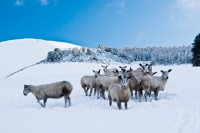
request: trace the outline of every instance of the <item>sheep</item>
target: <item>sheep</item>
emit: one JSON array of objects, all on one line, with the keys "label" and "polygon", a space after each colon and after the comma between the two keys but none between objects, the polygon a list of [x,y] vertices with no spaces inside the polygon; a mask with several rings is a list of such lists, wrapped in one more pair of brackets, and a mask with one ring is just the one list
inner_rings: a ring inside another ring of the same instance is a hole
[{"label": "sheep", "polygon": [[148,71],[149,73],[153,73],[152,70],[152,65],[154,64],[150,63],[152,64],[148,64]]},{"label": "sheep", "polygon": [[120,81],[118,77],[114,76],[102,75],[98,75],[100,76],[96,77],[95,82],[96,86],[95,86],[97,93],[97,99],[99,99],[99,94],[101,94],[102,98],[105,99],[105,94],[104,94],[106,90],[108,90],[109,85],[113,83],[120,83]]},{"label": "sheep", "polygon": [[[81,81],[81,86],[84,90],[86,96],[88,96],[88,91],[90,88],[90,92],[89,96],[91,96],[93,88],[95,88],[95,76],[90,76],[92,75],[88,76],[84,76],[82,77],[80,83]],[[96,91],[94,91],[94,96],[96,93]],[[93,71],[94,73],[94,70]],[[100,70],[99,71],[100,73]]]},{"label": "sheep", "polygon": [[148,64],[142,65],[143,64],[138,64],[142,67],[141,68],[137,68],[136,71],[144,72],[144,73],[148,72]]},{"label": "sheep", "polygon": [[137,100],[137,92],[140,86],[140,79],[135,76],[135,74],[131,68],[129,69],[131,70],[128,70],[124,73],[125,77],[130,77],[128,76],[132,77],[129,79],[129,83],[128,84],[131,94],[131,98],[133,98],[133,90],[135,90],[135,97]]},{"label": "sheep", "polygon": [[131,76],[127,77],[127,78],[122,75],[118,76],[118,77],[121,83],[119,84],[115,83],[111,84],[108,88],[108,95],[109,103],[110,107],[112,105],[112,101],[118,102],[117,103],[117,105],[120,111],[121,108],[121,102],[125,102],[125,107],[127,110],[127,104],[131,96],[131,92],[130,92],[128,84],[130,77]]},{"label": "sheep", "polygon": [[[138,86],[137,88],[135,86],[134,88],[135,81],[139,80],[138,81],[139,83],[141,77],[142,78],[144,76],[151,75],[152,76],[158,72],[151,72],[151,73],[146,71],[145,73],[143,70],[140,72],[136,70],[137,71],[133,70],[130,66],[130,70],[127,70],[128,74],[129,72],[133,72],[131,73],[138,79],[136,80],[128,82],[132,84],[131,86],[133,87],[129,87],[134,89],[131,89],[131,94],[131,95],[133,99],[133,92],[132,91],[135,90],[135,96],[137,100],[137,92],[138,90],[139,92],[139,88],[137,91],[137,89],[139,86],[140,85],[135,85]],[[147,70],[146,67],[147,69],[146,65],[145,68],[144,66],[145,70]],[[143,93],[141,90],[141,95]],[[148,95],[150,95],[149,93]]]},{"label": "sheep", "polygon": [[104,75],[106,75],[115,76],[113,72],[114,71],[119,69],[115,68],[107,69],[108,66],[101,66],[103,67]]},{"label": "sheep", "polygon": [[[147,72],[150,76],[154,76],[157,72]],[[151,94],[151,91],[149,91],[148,95],[150,98]]]},{"label": "sheep", "polygon": [[125,73],[127,71],[125,70],[126,71],[121,71],[115,70],[114,72],[113,70],[114,76],[119,76]]},{"label": "sheep", "polygon": [[119,68],[121,68],[122,72],[125,72],[126,71],[126,67],[128,66],[121,67],[120,65]]},{"label": "sheep", "polygon": [[[145,101],[147,101],[147,96],[149,92],[150,91],[154,91],[154,95],[155,95],[154,99],[157,100],[158,94],[158,92],[162,90],[163,91],[167,82],[168,78],[169,79],[168,75],[170,71],[171,73],[172,69],[167,70],[169,71],[165,71],[161,70],[162,74],[161,76],[145,76],[140,79],[141,80],[140,84],[141,86],[140,91],[141,92],[142,88],[145,92]],[[141,103],[141,94],[140,92],[139,94],[139,100]]]},{"label": "sheep", "polygon": [[[24,89],[23,92],[24,96],[28,96],[26,95],[30,92],[36,97],[37,101],[41,106],[45,108],[47,100],[47,98],[60,98],[64,96],[65,102],[65,108],[67,107],[67,103],[68,101],[70,107],[71,105],[71,98],[69,96],[71,93],[73,89],[73,87],[71,83],[67,81],[59,81],[61,82],[49,83],[51,84],[37,85],[24,85]],[[43,100],[43,104],[39,101],[42,100]]]}]

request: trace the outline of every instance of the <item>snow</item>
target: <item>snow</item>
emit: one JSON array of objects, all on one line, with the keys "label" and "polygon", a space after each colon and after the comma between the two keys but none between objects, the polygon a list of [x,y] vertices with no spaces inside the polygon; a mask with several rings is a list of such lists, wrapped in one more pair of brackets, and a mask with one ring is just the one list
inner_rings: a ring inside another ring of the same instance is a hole
[{"label": "snow", "polygon": [[49,41],[38,39],[19,39],[15,40],[12,40],[8,41],[0,42],[0,51],[1,49],[0,56],[0,60],[1,68],[5,68],[0,70],[0,77],[2,77],[2,75],[7,76],[4,74],[8,74],[7,75],[22,68],[36,63],[40,61],[45,59],[47,57],[47,53],[54,50],[54,48],[58,48],[63,49],[71,48],[75,47],[80,48],[80,46],[68,43],[60,42]]},{"label": "snow", "polygon": [[[117,133],[128,132],[134,132],[141,133],[145,132],[152,133],[200,133],[200,91],[198,83],[199,81],[200,68],[187,65],[157,66],[153,66],[153,71],[159,72],[155,75],[161,75],[160,69],[165,70],[172,69],[172,71],[169,75],[169,79],[164,91],[158,93],[158,101],[153,100],[153,97],[149,97],[148,102],[144,102],[144,97],[141,103],[135,99],[131,99],[128,104],[128,108],[126,111],[122,102],[122,110],[118,110],[116,103],[114,101],[112,106],[109,107],[108,100],[98,99],[96,96],[86,97],[83,90],[80,85],[80,80],[83,75],[93,75],[92,70],[97,70],[102,69],[101,64],[81,63],[73,63],[43,64],[37,65],[15,74],[8,78],[4,79],[5,76],[21,68],[41,60],[45,57],[48,51],[58,46],[55,44],[53,47],[52,45],[43,40],[29,39],[22,39],[12,43],[0,42],[0,49],[3,49],[0,56],[0,68],[1,72],[0,87],[0,133],[8,132],[11,133],[18,132],[22,133],[27,132],[32,133],[53,132],[94,133],[108,133],[113,132]],[[49,83],[66,80],[72,83],[73,89],[71,96],[72,106],[64,109],[64,98],[58,99],[48,99],[47,102],[46,108],[42,108],[36,101],[36,99],[31,93],[26,96],[23,95],[23,88],[24,84],[31,84],[36,85]],[[126,64],[120,64],[136,69],[139,65],[135,64],[128,65]],[[120,65],[109,65],[109,67],[117,67]],[[16,49],[18,53],[12,53]]]}]

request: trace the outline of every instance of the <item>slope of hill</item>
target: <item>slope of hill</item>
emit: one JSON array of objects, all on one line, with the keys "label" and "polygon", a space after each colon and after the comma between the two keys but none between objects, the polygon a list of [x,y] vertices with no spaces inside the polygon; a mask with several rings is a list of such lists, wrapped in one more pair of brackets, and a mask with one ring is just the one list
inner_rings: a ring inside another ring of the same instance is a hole
[{"label": "slope of hill", "polygon": [[[33,64],[38,62],[46,58],[48,52],[53,50],[55,48],[65,49],[69,48],[78,47],[81,47],[76,45],[68,43],[59,42],[40,40],[42,39],[19,39],[15,40],[11,40],[9,41],[0,42],[0,51],[1,49],[0,56],[0,77],[5,76],[7,75],[5,74],[9,74],[22,68]],[[6,69],[6,70],[4,69],[5,67]]]}]

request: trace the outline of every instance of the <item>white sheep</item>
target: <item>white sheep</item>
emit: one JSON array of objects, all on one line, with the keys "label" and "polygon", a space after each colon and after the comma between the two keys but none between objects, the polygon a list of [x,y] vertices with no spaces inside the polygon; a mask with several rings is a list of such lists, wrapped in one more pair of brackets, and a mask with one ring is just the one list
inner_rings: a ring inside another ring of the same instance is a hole
[{"label": "white sheep", "polygon": [[[133,99],[133,91],[135,91],[135,97],[137,100],[137,91],[139,91],[139,86],[140,88],[139,82],[140,84],[140,78],[142,78],[144,76],[149,75],[153,75],[157,73],[158,72],[150,73],[148,72],[147,67],[148,69],[147,64],[143,66],[144,65],[139,64],[144,67],[145,73],[142,68],[142,71],[134,70],[130,67],[130,69],[125,72],[126,74],[127,76],[127,74],[131,76],[132,78],[130,79],[129,86],[131,92],[131,96]],[[141,94],[143,93],[141,90]]]},{"label": "white sheep", "polygon": [[[24,88],[23,93],[26,97],[29,92],[31,92],[36,98],[38,103],[43,107],[45,107],[47,100],[47,98],[60,98],[64,96],[65,102],[65,108],[67,107],[67,103],[68,101],[70,107],[71,105],[71,98],[69,96],[71,93],[73,89],[73,87],[71,83],[67,81],[61,81],[59,82],[49,84],[39,85],[38,86],[34,85],[24,85]],[[40,100],[43,100],[44,102],[44,104],[41,103]]]},{"label": "white sheep", "polygon": [[[154,95],[155,95],[154,99],[157,100],[158,94],[159,91],[163,91],[167,82],[168,78],[169,78],[168,74],[173,70],[171,69],[167,70],[169,71],[165,71],[161,70],[162,74],[161,76],[145,76],[140,79],[141,80],[140,84],[141,86],[140,91],[141,93],[141,90],[144,90],[145,92],[145,101],[147,101],[147,96],[149,93],[149,91],[154,91]],[[140,92],[139,95],[139,101],[141,101],[141,94]]]},{"label": "white sheep", "polygon": [[128,76],[132,77],[129,79],[129,83],[128,83],[131,94],[131,98],[133,98],[133,91],[135,91],[135,97],[137,100],[137,92],[139,89],[140,85],[140,81],[138,77],[136,77],[135,72],[135,71],[130,68],[130,70],[128,70],[124,73],[125,77],[130,77]]},{"label": "white sheep", "polygon": [[104,66],[102,65],[104,73],[104,75],[106,75],[115,76],[113,72],[114,71],[118,70],[117,71],[119,70],[117,68],[113,68],[109,69],[107,67],[109,66]]},{"label": "white sheep", "polygon": [[109,85],[113,83],[120,83],[120,79],[119,81],[118,77],[114,76],[110,76],[106,75],[102,76],[103,75],[98,75],[100,76],[96,77],[95,82],[96,85],[95,86],[97,93],[97,99],[99,99],[100,94],[104,100],[105,98],[105,91],[108,90]]},{"label": "white sheep", "polygon": [[115,83],[111,84],[108,88],[108,95],[109,103],[110,107],[112,105],[112,101],[118,102],[117,103],[117,105],[120,110],[121,108],[121,102],[124,102],[125,103],[125,107],[127,110],[127,104],[131,96],[131,94],[128,86],[128,82],[130,78],[130,76],[128,77],[127,78],[122,75],[118,76],[118,77],[120,81],[120,84]]},{"label": "white sheep", "polygon": [[[90,92],[89,96],[91,96],[93,89],[94,88],[95,90],[95,76],[91,75],[89,76],[83,76],[81,79],[81,86],[84,90],[86,96],[88,96],[88,91],[90,88]],[[94,92],[94,96],[96,93],[96,89]],[[100,69],[98,72],[100,73]],[[95,73],[94,69],[93,72]]]}]

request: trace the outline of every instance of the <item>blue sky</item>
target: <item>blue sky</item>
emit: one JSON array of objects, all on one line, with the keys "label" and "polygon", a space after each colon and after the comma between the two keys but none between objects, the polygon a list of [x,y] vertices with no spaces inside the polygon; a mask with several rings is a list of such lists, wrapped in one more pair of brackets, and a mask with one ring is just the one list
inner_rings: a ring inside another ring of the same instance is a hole
[{"label": "blue sky", "polygon": [[0,0],[0,41],[24,38],[34,38],[66,42],[88,47],[96,47],[100,44],[118,48],[123,47],[133,47],[162,46],[171,46],[190,45],[193,41],[195,37],[200,31],[200,0],[8,0]]}]

